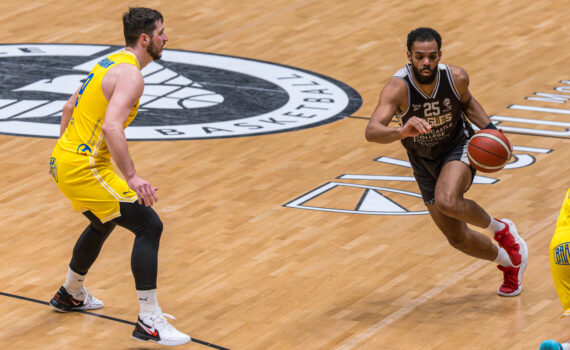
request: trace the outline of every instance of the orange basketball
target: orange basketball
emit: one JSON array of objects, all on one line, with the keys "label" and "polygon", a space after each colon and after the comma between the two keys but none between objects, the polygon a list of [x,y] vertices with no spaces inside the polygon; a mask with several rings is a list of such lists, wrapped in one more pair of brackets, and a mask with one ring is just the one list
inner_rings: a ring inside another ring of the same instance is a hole
[{"label": "orange basketball", "polygon": [[468,144],[468,157],[472,166],[477,170],[488,173],[495,172],[503,168],[509,161],[512,155],[512,147],[508,140],[502,132],[502,131],[494,129],[485,129],[479,131],[473,135]]}]

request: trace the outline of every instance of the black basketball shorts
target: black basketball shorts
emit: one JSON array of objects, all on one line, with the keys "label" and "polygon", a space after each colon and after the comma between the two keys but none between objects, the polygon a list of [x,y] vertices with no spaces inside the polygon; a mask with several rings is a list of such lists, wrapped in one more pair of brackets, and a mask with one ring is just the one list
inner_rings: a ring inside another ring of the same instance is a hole
[{"label": "black basketball shorts", "polygon": [[448,152],[437,158],[432,160],[418,157],[408,152],[408,157],[412,167],[414,176],[419,186],[422,197],[426,206],[433,205],[435,202],[435,191],[436,183],[442,168],[447,163],[451,161],[458,160],[468,165],[472,173],[471,181],[471,185],[475,176],[476,171],[470,164],[467,155],[467,140],[462,143],[458,143],[455,147],[451,148]]}]

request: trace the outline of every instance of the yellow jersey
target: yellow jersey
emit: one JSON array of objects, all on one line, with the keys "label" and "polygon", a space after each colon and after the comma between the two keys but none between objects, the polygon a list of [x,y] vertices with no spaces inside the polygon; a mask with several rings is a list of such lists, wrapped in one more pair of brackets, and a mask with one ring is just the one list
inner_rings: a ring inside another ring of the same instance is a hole
[{"label": "yellow jersey", "polygon": [[[70,199],[74,210],[81,212],[90,211],[104,223],[120,216],[120,202],[135,202],[138,198],[136,193],[129,188],[125,180],[118,176],[113,169],[110,153],[106,144],[102,129],[106,111],[109,103],[102,92],[102,80],[110,69],[119,64],[132,64],[140,68],[137,58],[133,53],[124,50],[118,53],[110,55],[97,63],[84,82],[79,91],[71,119],[64,133],[59,139],[52,153],[50,160],[50,172],[54,180],[63,194]],[[127,127],[135,117],[138,111],[139,101],[131,110],[123,128]]]},{"label": "yellow jersey", "polygon": [[[96,65],[85,80],[78,93],[72,117],[64,133],[57,143],[64,150],[85,156],[91,156],[99,160],[109,162],[111,157],[102,132],[102,125],[104,120],[108,102],[103,93],[102,88],[102,81],[107,72],[116,65],[125,63],[134,65],[140,68],[137,58],[134,54],[123,49],[121,52],[111,55],[100,61]],[[130,124],[137,114],[139,102],[132,108],[126,121],[123,126],[124,129]]]},{"label": "yellow jersey", "polygon": [[563,307],[564,312],[564,316],[570,316],[570,189],[568,189],[561,208],[559,216],[557,220],[556,228],[549,247],[549,253],[551,272],[556,290]]}]

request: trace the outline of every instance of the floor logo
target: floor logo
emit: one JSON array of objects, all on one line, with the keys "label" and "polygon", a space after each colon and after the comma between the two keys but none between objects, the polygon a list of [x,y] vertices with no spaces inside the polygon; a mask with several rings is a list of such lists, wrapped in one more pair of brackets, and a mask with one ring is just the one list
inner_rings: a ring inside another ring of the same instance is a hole
[{"label": "floor logo", "polygon": [[[361,96],[349,86],[326,76],[287,66],[243,58],[177,50],[165,50],[160,61],[150,63],[143,71],[145,85],[138,116],[126,131],[127,137],[132,140],[197,139],[247,136],[290,131],[317,126],[343,118],[355,112],[362,104]],[[66,100],[82,83],[87,74],[99,60],[123,48],[118,46],[62,44],[18,44],[14,45],[0,45],[0,72],[2,79],[0,90],[0,134],[46,137],[58,137],[61,111]]]},{"label": "floor logo", "polygon": [[[351,174],[342,174],[335,179],[340,180],[347,180],[352,182],[342,182],[338,181],[328,182],[312,190],[285,204],[285,207],[300,209],[340,213],[376,215],[421,215],[430,213],[426,210],[421,194],[400,189],[387,187],[381,187],[374,184],[385,182],[393,184],[416,182],[415,178],[411,176]],[[522,153],[514,154],[510,163],[506,165],[505,170],[526,167],[534,164],[537,160],[533,155],[524,153],[549,154],[553,149],[519,146],[513,146],[513,150]],[[410,170],[410,175],[412,170],[409,161],[382,156],[374,160],[385,165],[402,167]],[[477,175],[473,178],[473,184],[484,184],[489,185],[497,183],[500,179]],[[417,185],[413,185],[415,189],[417,192]]]}]

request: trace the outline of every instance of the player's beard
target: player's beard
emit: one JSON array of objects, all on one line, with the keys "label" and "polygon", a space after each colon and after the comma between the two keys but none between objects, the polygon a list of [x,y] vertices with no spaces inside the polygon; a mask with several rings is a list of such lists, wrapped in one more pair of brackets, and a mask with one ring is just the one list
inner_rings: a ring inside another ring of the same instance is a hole
[{"label": "player's beard", "polygon": [[415,79],[419,84],[426,85],[430,84],[435,80],[436,76],[436,69],[432,70],[429,68],[421,68],[423,69],[427,69],[431,71],[431,75],[427,76],[427,77],[421,74],[419,70],[414,66],[412,65],[413,70]]},{"label": "player's beard", "polygon": [[150,44],[147,47],[147,53],[154,59],[152,60],[157,60],[161,58],[161,52],[162,48],[155,49],[154,43],[151,38]]}]

